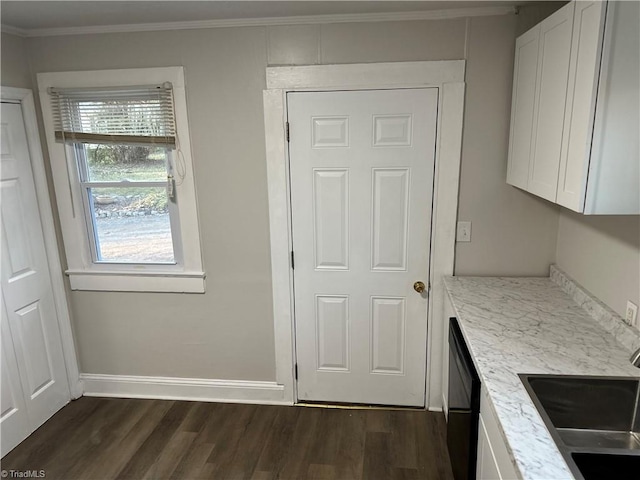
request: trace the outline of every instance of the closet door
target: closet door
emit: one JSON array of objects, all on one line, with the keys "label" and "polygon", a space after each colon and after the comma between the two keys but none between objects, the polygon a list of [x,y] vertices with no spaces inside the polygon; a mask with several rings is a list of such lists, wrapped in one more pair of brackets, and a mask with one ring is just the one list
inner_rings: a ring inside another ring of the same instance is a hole
[{"label": "closet door", "polygon": [[540,43],[538,63],[538,78],[536,83],[539,87],[534,110],[533,149],[532,159],[529,170],[529,178],[527,190],[550,201],[555,202],[561,153],[567,84],[570,60],[572,31],[575,2],[570,2],[540,24]]},{"label": "closet door", "polygon": [[7,314],[4,301],[0,295],[1,311],[1,378],[0,393],[1,397],[0,418],[0,430],[1,434],[0,445],[1,450],[0,456],[3,456],[12,449],[30,433],[29,422],[27,415],[25,402],[22,390],[17,363],[10,332],[7,321]]},{"label": "closet door", "polygon": [[[5,352],[9,357],[7,375],[3,371],[2,382],[2,400],[4,401],[5,379],[13,393],[11,397],[14,409],[19,407],[19,397],[15,381],[16,376],[11,366],[15,360],[29,425],[28,433],[36,429],[70,400],[70,395],[44,238],[21,105],[2,102],[0,133],[0,203],[2,238],[1,286],[4,303],[2,325],[3,346],[9,342]],[[3,441],[2,454],[7,451]],[[8,413],[2,405],[3,415]]]}]

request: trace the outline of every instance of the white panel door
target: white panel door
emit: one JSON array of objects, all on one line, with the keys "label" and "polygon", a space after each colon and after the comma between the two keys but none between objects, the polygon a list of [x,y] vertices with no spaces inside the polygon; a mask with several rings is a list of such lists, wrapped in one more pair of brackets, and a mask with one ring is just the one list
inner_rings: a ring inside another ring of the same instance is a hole
[{"label": "white panel door", "polygon": [[2,351],[1,358],[1,376],[0,393],[1,397],[0,410],[0,428],[1,436],[0,440],[1,456],[12,449],[31,432],[16,360],[15,353],[7,320],[7,312],[0,294],[1,311],[1,347]]},{"label": "white panel door", "polygon": [[[25,129],[20,105],[2,103],[0,146],[2,254],[1,283],[10,333],[31,431],[39,426],[69,401],[70,397],[58,324],[44,242]],[[4,374],[2,388],[6,388]],[[3,337],[7,331],[3,325]]]},{"label": "white panel door", "polygon": [[413,290],[414,281],[428,282],[431,214],[438,89],[408,89],[346,92],[288,93],[288,111],[290,126],[290,160],[293,239],[295,258],[294,274],[296,345],[298,372],[298,396],[299,400],[397,405],[423,406],[425,402],[427,307],[426,293],[420,294]]},{"label": "white panel door", "polygon": [[571,44],[573,17],[575,2],[570,2],[541,23],[538,69],[538,79],[539,91],[536,97],[533,152],[529,174],[528,191],[555,203],[557,189],[561,150]]},{"label": "white panel door", "polygon": [[516,39],[510,132],[508,163],[507,183],[526,190],[528,186],[528,180],[531,155],[532,135],[534,116],[534,109],[536,94],[536,85],[540,32],[540,26],[538,25]]}]

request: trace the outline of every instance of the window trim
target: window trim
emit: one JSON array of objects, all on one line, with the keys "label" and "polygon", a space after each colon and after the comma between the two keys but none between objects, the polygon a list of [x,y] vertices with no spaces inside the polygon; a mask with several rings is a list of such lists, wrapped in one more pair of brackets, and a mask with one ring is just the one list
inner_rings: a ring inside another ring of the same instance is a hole
[{"label": "window trim", "polygon": [[[169,67],[88,71],[43,73],[37,75],[40,100],[64,244],[68,267],[65,273],[69,276],[72,290],[201,293],[205,292],[205,276],[202,257],[194,174],[188,125],[187,109],[183,67]],[[84,192],[79,179],[74,155],[65,155],[65,145],[55,140],[53,115],[48,88],[80,88],[121,87],[134,85],[159,84],[168,81],[172,83],[175,106],[176,129],[181,155],[184,161],[185,179],[181,182],[177,182],[179,237],[174,239],[175,248],[181,250],[181,261],[176,264],[122,264],[94,262],[90,241],[87,234],[87,227],[82,196]]]}]

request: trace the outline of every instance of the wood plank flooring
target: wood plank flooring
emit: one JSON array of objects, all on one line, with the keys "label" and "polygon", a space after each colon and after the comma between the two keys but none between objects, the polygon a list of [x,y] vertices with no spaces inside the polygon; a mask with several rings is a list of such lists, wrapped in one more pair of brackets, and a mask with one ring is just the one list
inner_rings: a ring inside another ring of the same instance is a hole
[{"label": "wood plank flooring", "polygon": [[83,397],[65,407],[22,443],[1,460],[2,470],[45,470],[47,480],[150,479],[230,479],[269,480],[275,479],[370,480],[404,479],[417,480],[452,478],[445,438],[445,422],[441,413],[404,410],[362,410],[129,399],[114,399]]}]

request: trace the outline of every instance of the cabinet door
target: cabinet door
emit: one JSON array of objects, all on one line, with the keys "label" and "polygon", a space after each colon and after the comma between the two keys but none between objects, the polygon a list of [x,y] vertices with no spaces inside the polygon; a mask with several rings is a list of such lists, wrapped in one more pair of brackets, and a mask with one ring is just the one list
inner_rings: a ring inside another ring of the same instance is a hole
[{"label": "cabinet door", "polygon": [[602,32],[605,18],[606,2],[595,1],[591,2],[577,2],[575,7],[567,97],[565,112],[561,159],[558,180],[557,203],[577,212],[583,212],[591,145],[597,85],[602,47]]},{"label": "cabinet door", "polygon": [[479,416],[478,441],[477,462],[476,475],[478,480],[501,480],[501,478],[496,459],[495,459],[489,438],[482,415]]},{"label": "cabinet door", "polygon": [[564,117],[571,44],[573,17],[575,2],[570,2],[541,23],[537,86],[538,90],[534,111],[534,135],[533,154],[530,166],[528,187],[528,191],[555,203],[562,142]]},{"label": "cabinet door", "polygon": [[516,473],[516,467],[513,459],[508,451],[507,441],[503,433],[498,420],[493,411],[489,397],[485,387],[483,385],[480,400],[480,412],[478,430],[478,452],[477,471],[479,480],[486,479],[498,479],[510,480],[522,477]]},{"label": "cabinet door", "polygon": [[508,162],[507,183],[526,190],[528,183],[534,113],[539,43],[540,35],[540,24],[516,39],[510,134]]}]

